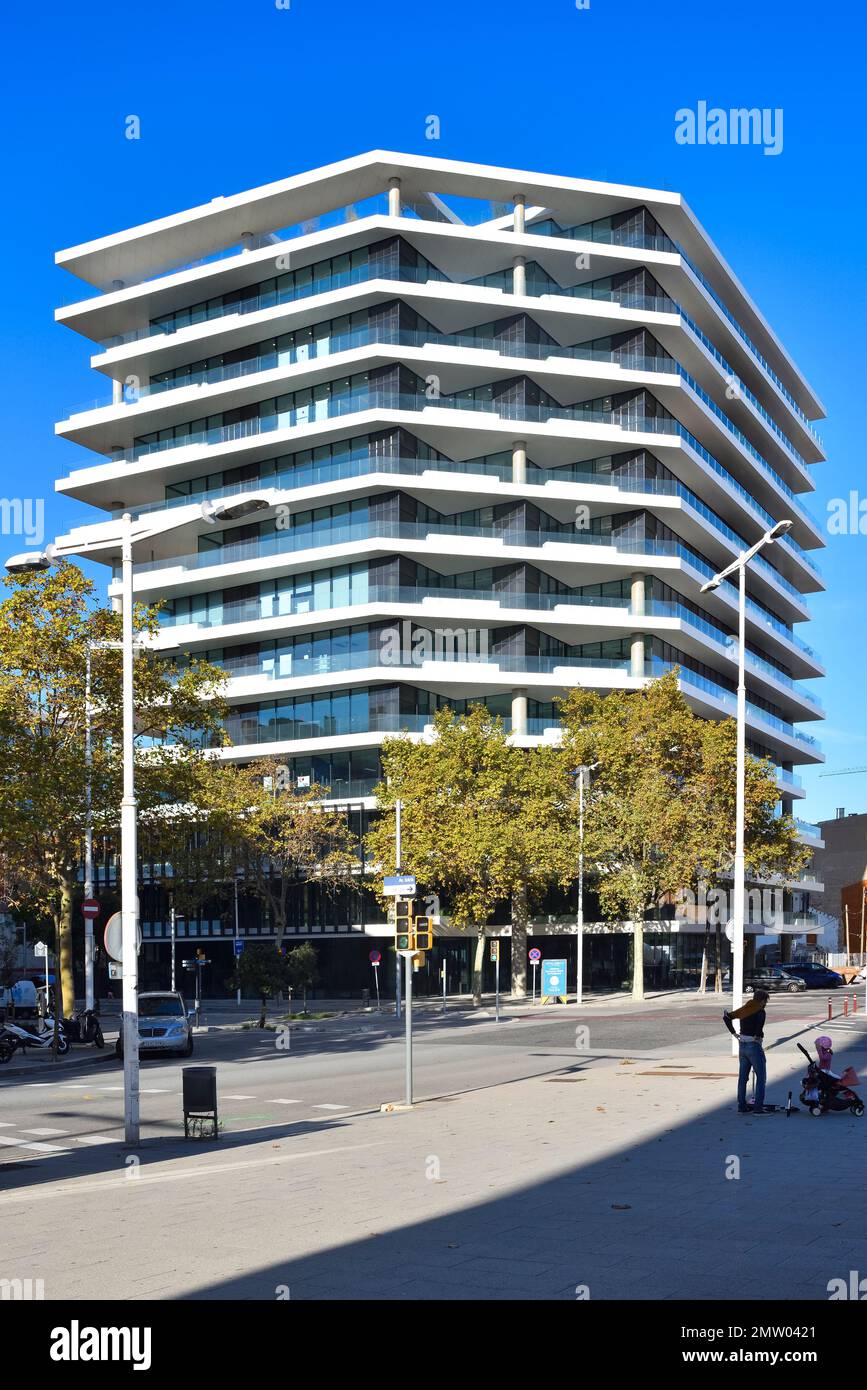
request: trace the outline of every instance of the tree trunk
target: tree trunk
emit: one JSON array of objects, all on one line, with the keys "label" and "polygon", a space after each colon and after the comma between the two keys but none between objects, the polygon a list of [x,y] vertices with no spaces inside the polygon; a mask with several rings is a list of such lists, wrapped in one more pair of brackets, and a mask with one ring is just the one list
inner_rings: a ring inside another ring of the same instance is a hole
[{"label": "tree trunk", "polygon": [[722,937],[722,925],[718,922],[716,927],[715,944],[715,993],[720,996],[723,992],[722,983],[722,949],[721,945]]},{"label": "tree trunk", "polygon": [[259,1024],[258,1025],[260,1029],[265,1029],[267,1004],[266,996],[262,995],[261,1000]]},{"label": "tree trunk", "polygon": [[472,986],[473,1005],[478,1008],[482,1002],[482,979],[486,938],[482,931],[477,936],[473,967]]},{"label": "tree trunk", "polygon": [[706,994],[709,958],[709,948],[710,928],[709,923],[706,927],[703,945],[699,991],[701,995]]},{"label": "tree trunk", "polygon": [[632,999],[638,1001],[643,1001],[645,997],[644,986],[644,932],[642,923],[644,918],[634,920],[633,945],[633,970]]},{"label": "tree trunk", "polygon": [[511,994],[513,998],[525,998],[527,993],[527,949],[528,909],[526,888],[522,886],[513,892],[511,901],[512,915],[511,956]]},{"label": "tree trunk", "polygon": [[75,880],[71,875],[65,875],[61,880],[61,891],[60,910],[57,927],[57,977],[55,989],[57,1000],[57,1007],[62,1010],[62,1015],[69,1018],[74,1012],[75,995],[74,988],[72,941],[72,924],[73,896]]}]

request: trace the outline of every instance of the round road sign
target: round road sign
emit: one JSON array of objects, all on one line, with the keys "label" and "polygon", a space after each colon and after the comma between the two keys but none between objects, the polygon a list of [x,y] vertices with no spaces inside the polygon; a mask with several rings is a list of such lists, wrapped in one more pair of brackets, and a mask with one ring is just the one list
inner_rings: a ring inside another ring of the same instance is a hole
[{"label": "round road sign", "polygon": [[536,964],[541,960],[541,951],[537,948],[532,948],[529,952],[529,958],[530,962]]},{"label": "round road sign", "polygon": [[372,950],[369,954],[369,959],[372,965],[378,965],[381,961],[381,953],[377,950]]}]

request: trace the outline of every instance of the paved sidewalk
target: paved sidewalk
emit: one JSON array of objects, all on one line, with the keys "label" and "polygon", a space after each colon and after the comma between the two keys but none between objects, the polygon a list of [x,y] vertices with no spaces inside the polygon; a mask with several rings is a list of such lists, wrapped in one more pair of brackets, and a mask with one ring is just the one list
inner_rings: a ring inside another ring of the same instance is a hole
[{"label": "paved sidewalk", "polygon": [[[741,1117],[734,1111],[735,1063],[724,1034],[716,1046],[676,1045],[655,1059],[593,1059],[577,1053],[556,1077],[528,1079],[420,1104],[411,1111],[284,1124],[198,1146],[159,1139],[132,1157],[119,1148],[95,1149],[55,1166],[52,1159],[0,1168],[5,1277],[44,1278],[46,1298],[439,1299],[639,1299],[825,1300],[829,1279],[867,1274],[863,1181],[867,1120],[848,1115]],[[817,1026],[788,1018],[769,1028],[769,1100],[784,1100],[803,1072],[796,1037],[811,1049]],[[837,1063],[861,1066],[867,1036],[861,1018],[833,1025]],[[54,1252],[79,1246],[86,1232],[87,1261],[57,1261]]]}]

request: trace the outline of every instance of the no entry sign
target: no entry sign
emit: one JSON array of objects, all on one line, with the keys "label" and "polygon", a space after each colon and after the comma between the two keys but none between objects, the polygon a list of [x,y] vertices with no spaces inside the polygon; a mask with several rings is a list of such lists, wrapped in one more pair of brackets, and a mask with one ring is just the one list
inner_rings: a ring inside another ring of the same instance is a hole
[{"label": "no entry sign", "polygon": [[82,914],[85,919],[90,920],[95,920],[99,915],[99,905],[98,901],[91,899],[85,899],[82,904]]}]

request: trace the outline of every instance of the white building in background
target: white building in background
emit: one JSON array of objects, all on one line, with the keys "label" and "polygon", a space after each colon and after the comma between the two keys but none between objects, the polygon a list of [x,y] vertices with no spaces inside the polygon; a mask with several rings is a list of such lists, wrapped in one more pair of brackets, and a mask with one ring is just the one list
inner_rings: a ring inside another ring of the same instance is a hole
[{"label": "white building in background", "polygon": [[[810,421],[823,415],[821,403],[678,193],[375,151],[78,245],[58,254],[57,263],[89,287],[88,296],[58,311],[57,320],[90,342],[105,399],[63,418],[56,432],[81,448],[57,489],[102,513],[150,510],[265,491],[278,505],[214,526],[202,519],[137,553],[136,590],[142,601],[164,600],[163,640],[227,668],[232,759],[278,754],[298,785],[321,782],[360,819],[372,806],[382,740],[397,730],[423,731],[438,706],[484,701],[524,744],[556,736],[556,698],[572,684],[631,690],[675,664],[689,702],[711,719],[735,713],[736,588],[700,594],[700,585],[779,518],[792,519],[790,534],[751,565],[748,574],[747,734],[751,751],[773,759],[784,809],[803,797],[796,768],[823,758],[806,725],[823,717],[807,679],[823,674],[820,660],[801,635],[821,580],[812,554],[824,541],[804,502],[823,449]],[[299,895],[297,935],[319,937],[336,986],[369,984],[364,927]],[[661,923],[652,957],[667,980],[692,972],[703,933],[684,923]],[[626,937],[615,932],[588,936],[587,981],[618,983],[626,964]],[[146,958],[164,959],[164,910],[144,907]],[[788,885],[789,926],[810,905],[807,881]],[[231,924],[185,923],[187,934],[231,935]],[[464,980],[463,942],[448,942],[457,984]],[[806,843],[819,845],[818,828],[802,822]]]}]

